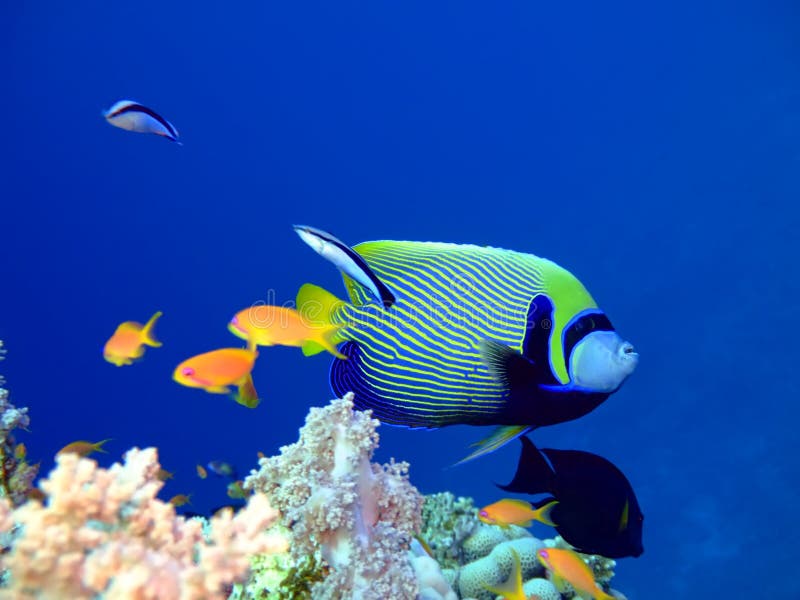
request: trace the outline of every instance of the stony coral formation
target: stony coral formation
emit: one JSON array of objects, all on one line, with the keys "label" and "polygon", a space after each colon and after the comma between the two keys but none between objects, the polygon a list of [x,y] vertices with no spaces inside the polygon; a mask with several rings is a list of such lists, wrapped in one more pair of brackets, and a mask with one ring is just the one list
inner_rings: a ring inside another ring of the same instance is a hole
[{"label": "stony coral formation", "polygon": [[370,460],[378,442],[376,428],[379,424],[368,412],[354,411],[350,394],[322,408],[311,408],[297,443],[282,447],[280,455],[262,459],[259,472],[251,474],[244,483],[246,488],[265,493],[282,514],[284,522],[292,531],[291,550],[294,561],[299,561],[303,556],[312,555],[330,568],[329,575],[312,586],[312,598],[359,598],[364,600],[413,599],[419,590],[407,553],[411,539],[420,528],[422,497],[407,479],[408,465],[404,463],[372,464]]},{"label": "stony coral formation", "polygon": [[[483,586],[499,584],[509,576],[513,562],[511,548],[516,551],[520,559],[525,593],[537,596],[543,600],[559,600],[577,598],[569,587],[560,593],[547,578],[548,574],[535,555],[542,547],[557,547],[572,548],[561,538],[540,540],[532,536],[528,530],[517,526],[502,527],[484,524],[477,519],[477,511],[470,498],[456,498],[447,492],[426,497],[426,507],[423,513],[423,538],[431,546],[434,556],[448,566],[442,569],[442,573],[461,598],[472,600],[494,600],[494,596]],[[581,554],[600,585],[606,587],[613,576],[615,561],[599,556]],[[625,598],[618,591],[609,590],[614,597]]]}]

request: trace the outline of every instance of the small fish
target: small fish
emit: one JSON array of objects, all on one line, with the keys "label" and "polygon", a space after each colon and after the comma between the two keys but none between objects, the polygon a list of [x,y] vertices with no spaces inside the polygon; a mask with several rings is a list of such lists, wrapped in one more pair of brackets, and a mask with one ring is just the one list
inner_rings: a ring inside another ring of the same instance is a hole
[{"label": "small fish", "polygon": [[[268,346],[277,345],[302,347],[305,354],[314,353],[320,349],[326,350],[338,358],[347,358],[335,348],[335,337],[341,326],[335,326],[325,322],[316,315],[309,312],[303,314],[291,308],[267,305],[256,305],[238,312],[229,323],[229,330],[238,337],[248,341],[248,349],[255,350],[256,346]],[[335,310],[335,306],[320,307],[321,310]]]},{"label": "small fish", "polygon": [[266,455],[261,451],[258,451],[257,454],[257,456],[259,460],[265,458]]},{"label": "small fish", "polygon": [[518,552],[512,548],[511,551],[513,558],[512,569],[508,578],[502,583],[496,586],[491,586],[484,584],[483,587],[496,596],[500,596],[506,600],[529,600],[523,590],[522,571],[520,558]]},{"label": "small fish", "polygon": [[[460,244],[380,240],[358,244],[350,250],[369,268],[369,278],[343,271],[350,302],[343,302],[317,286],[301,286],[296,307],[304,314],[304,302],[317,307],[323,323],[343,326],[337,333],[338,351],[349,360],[334,360],[330,372],[331,387],[338,397],[353,390],[357,409],[369,409],[384,423],[409,427],[432,428],[461,424],[499,426],[466,460],[488,453],[531,429],[576,419],[594,410],[622,385],[638,364],[638,355],[631,344],[623,340],[581,282],[570,272],[545,258],[504,249]],[[375,307],[373,279],[381,282],[394,298],[390,311]],[[320,252],[324,236],[308,227],[301,228],[308,244],[320,239]]]},{"label": "small fish", "polygon": [[174,473],[160,467],[156,474],[156,478],[161,481],[164,482],[171,479],[174,479]]},{"label": "small fish", "polygon": [[639,557],[643,552],[642,535],[644,518],[633,488],[623,473],[611,462],[592,453],[570,450],[538,449],[528,437],[521,437],[522,449],[514,479],[507,485],[497,485],[502,489],[509,492],[534,495],[547,494],[552,495],[536,503],[543,508],[551,506],[547,515],[560,535],[581,553],[598,554],[608,558]]},{"label": "small fish", "polygon": [[569,549],[544,548],[537,551],[537,558],[551,574],[551,580],[558,590],[563,592],[567,589],[565,583],[570,585],[581,598],[591,598],[595,600],[615,600],[615,598],[598,587],[591,570],[579,555]]},{"label": "small fish", "polygon": [[357,282],[370,291],[374,298],[380,302],[384,308],[390,308],[395,302],[395,296],[374,272],[358,253],[331,234],[313,227],[295,224],[294,229],[303,241],[324,258],[333,263],[343,274]]},{"label": "small fish", "polygon": [[26,447],[24,443],[18,443],[14,449],[14,456],[17,461],[21,461],[25,459],[27,455],[27,451]]},{"label": "small fish", "polygon": [[190,499],[191,499],[192,494],[177,494],[168,500],[168,503],[173,505],[175,507],[180,507],[191,503]]},{"label": "small fish", "polygon": [[249,493],[243,488],[243,481],[239,480],[230,483],[227,487],[227,494],[229,498],[236,499],[242,499],[246,498]]},{"label": "small fish", "polygon": [[530,503],[520,500],[506,498],[489,505],[481,509],[478,514],[479,520],[486,524],[503,526],[516,525],[529,528],[535,520],[549,526],[555,526],[550,517],[550,512],[558,502],[552,501],[538,508],[534,508]]},{"label": "small fish", "polygon": [[69,453],[73,453],[83,457],[85,457],[95,452],[103,453],[107,453],[103,446],[112,439],[107,439],[94,443],[82,440],[73,442],[65,446],[56,453],[57,456]]},{"label": "small fish", "polygon": [[[203,389],[209,393],[222,394],[229,394],[236,401],[250,408],[255,408],[258,402],[253,385],[251,372],[258,354],[253,351],[235,348],[223,348],[195,356],[184,361],[176,368],[173,374],[173,379],[180,384],[189,387]],[[229,386],[234,386],[238,388],[237,392],[232,394]],[[256,400],[251,399],[255,394]]]},{"label": "small fish", "polygon": [[159,347],[163,344],[154,337],[154,327],[157,320],[162,316],[162,312],[158,310],[145,325],[132,321],[124,322],[118,326],[114,333],[104,346],[103,353],[105,360],[117,366],[130,365],[136,360],[142,357],[145,350],[144,346]]},{"label": "small fish", "polygon": [[206,479],[208,475],[208,473],[204,466],[198,464],[197,466],[196,464],[196,470],[198,477],[202,479]]},{"label": "small fish", "polygon": [[26,497],[31,500],[35,500],[40,502],[44,502],[46,500],[47,496],[44,491],[38,488],[32,488],[26,493]]},{"label": "small fish", "polygon": [[226,477],[234,479],[238,478],[236,469],[230,464],[226,462],[218,460],[207,462],[207,468],[216,475],[222,477]]},{"label": "small fish", "polygon": [[104,112],[104,116],[111,125],[129,131],[159,135],[181,145],[178,132],[172,124],[150,108],[131,100],[120,100]]}]

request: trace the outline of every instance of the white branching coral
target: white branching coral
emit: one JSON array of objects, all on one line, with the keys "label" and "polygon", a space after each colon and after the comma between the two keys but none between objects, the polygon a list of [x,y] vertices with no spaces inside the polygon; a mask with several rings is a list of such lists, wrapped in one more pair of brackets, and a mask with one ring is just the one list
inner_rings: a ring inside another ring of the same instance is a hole
[{"label": "white branching coral", "polygon": [[364,600],[413,599],[418,593],[418,584],[407,554],[411,538],[420,528],[422,495],[408,482],[408,463],[371,464],[370,460],[379,440],[376,428],[379,424],[368,412],[354,411],[352,393],[333,402],[324,408],[311,408],[297,443],[281,448],[281,455],[262,459],[260,471],[247,478],[245,487],[267,495],[292,531],[291,551],[296,560],[305,555],[316,555],[330,567],[330,574],[311,589],[313,598],[359,598]]}]

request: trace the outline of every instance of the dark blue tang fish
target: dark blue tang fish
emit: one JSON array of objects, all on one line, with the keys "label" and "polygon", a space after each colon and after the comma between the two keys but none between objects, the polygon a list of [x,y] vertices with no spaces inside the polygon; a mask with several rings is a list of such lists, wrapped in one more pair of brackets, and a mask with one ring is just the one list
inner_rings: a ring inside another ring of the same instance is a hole
[{"label": "dark blue tang fish", "polygon": [[531,440],[521,436],[522,448],[516,473],[509,485],[498,485],[502,490],[525,494],[551,494],[534,505],[540,508],[556,499],[557,503],[548,513],[558,533],[580,552],[600,555],[608,558],[637,557],[643,553],[642,532],[644,518],[634,491],[626,476],[611,462],[592,453],[570,450],[538,449]]}]

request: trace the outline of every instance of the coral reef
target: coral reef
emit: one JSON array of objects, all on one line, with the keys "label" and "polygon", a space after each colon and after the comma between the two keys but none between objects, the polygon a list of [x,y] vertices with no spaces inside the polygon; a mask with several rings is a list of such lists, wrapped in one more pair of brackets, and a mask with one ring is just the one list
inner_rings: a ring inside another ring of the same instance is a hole
[{"label": "coral reef", "polygon": [[0,559],[0,567],[8,569],[10,577],[0,597],[86,600],[98,598],[178,600],[213,600],[227,597],[230,585],[247,577],[251,555],[285,551],[286,539],[264,531],[279,517],[264,495],[254,495],[236,515],[227,509],[210,520],[207,537],[203,537],[203,520],[178,517],[173,506],[155,498],[163,484],[157,477],[159,466],[155,448],[140,450],[135,448],[126,453],[124,465],[117,463],[108,469],[99,468],[95,461],[67,453],[57,457],[57,466],[40,485],[48,501],[30,500],[14,510],[7,499],[0,500],[0,531],[12,537]]},{"label": "coral reef", "polygon": [[[421,522],[422,496],[408,481],[408,465],[404,463],[372,464],[370,460],[378,443],[376,428],[379,424],[368,412],[354,411],[351,393],[323,408],[311,408],[297,443],[282,447],[280,455],[261,459],[259,471],[251,474],[244,483],[247,489],[265,493],[283,516],[283,521],[292,531],[290,547],[293,559],[299,562],[303,556],[314,556],[323,579],[310,585],[312,598],[358,598],[363,600],[412,599],[418,595],[419,585],[407,552],[413,536],[419,530]],[[252,590],[251,597],[259,597],[259,590]]]},{"label": "coral reef", "polygon": [[454,568],[466,562],[464,558],[462,542],[474,532],[481,524],[477,516],[477,510],[471,498],[455,497],[450,491],[425,495],[422,514],[422,525],[420,533],[421,538],[427,543],[433,556],[442,568]]},{"label": "coral reef", "polygon": [[[447,492],[426,496],[423,514],[423,538],[430,546],[432,555],[443,565],[442,576],[459,595],[455,596],[467,600],[494,600],[495,596],[485,588],[486,585],[495,586],[506,580],[512,569],[513,559],[511,549],[515,550],[520,559],[525,594],[537,596],[543,600],[561,600],[576,597],[569,587],[560,593],[547,578],[548,574],[535,555],[542,547],[555,547],[572,548],[560,537],[544,540],[533,537],[527,529],[515,526],[502,527],[480,523],[477,517],[477,511],[470,498],[456,498]],[[607,589],[614,572],[616,561],[599,556],[581,554],[600,585]],[[609,590],[616,598],[625,598],[620,592]]]},{"label": "coral reef", "polygon": [[[17,506],[21,504],[26,500],[38,471],[39,465],[28,464],[24,445],[17,444],[13,433],[14,429],[26,429],[29,424],[29,418],[27,414],[27,408],[18,408],[11,404],[8,390],[4,389],[5,379],[0,375],[0,496],[8,499],[12,505]],[[4,359],[6,351],[0,340],[0,360]]]},{"label": "coral reef", "polygon": [[410,560],[416,574],[417,579],[419,583],[419,592],[417,596],[417,600],[457,600],[458,597],[449,584],[444,578],[438,563],[435,559],[425,554],[416,554],[412,553]]}]

